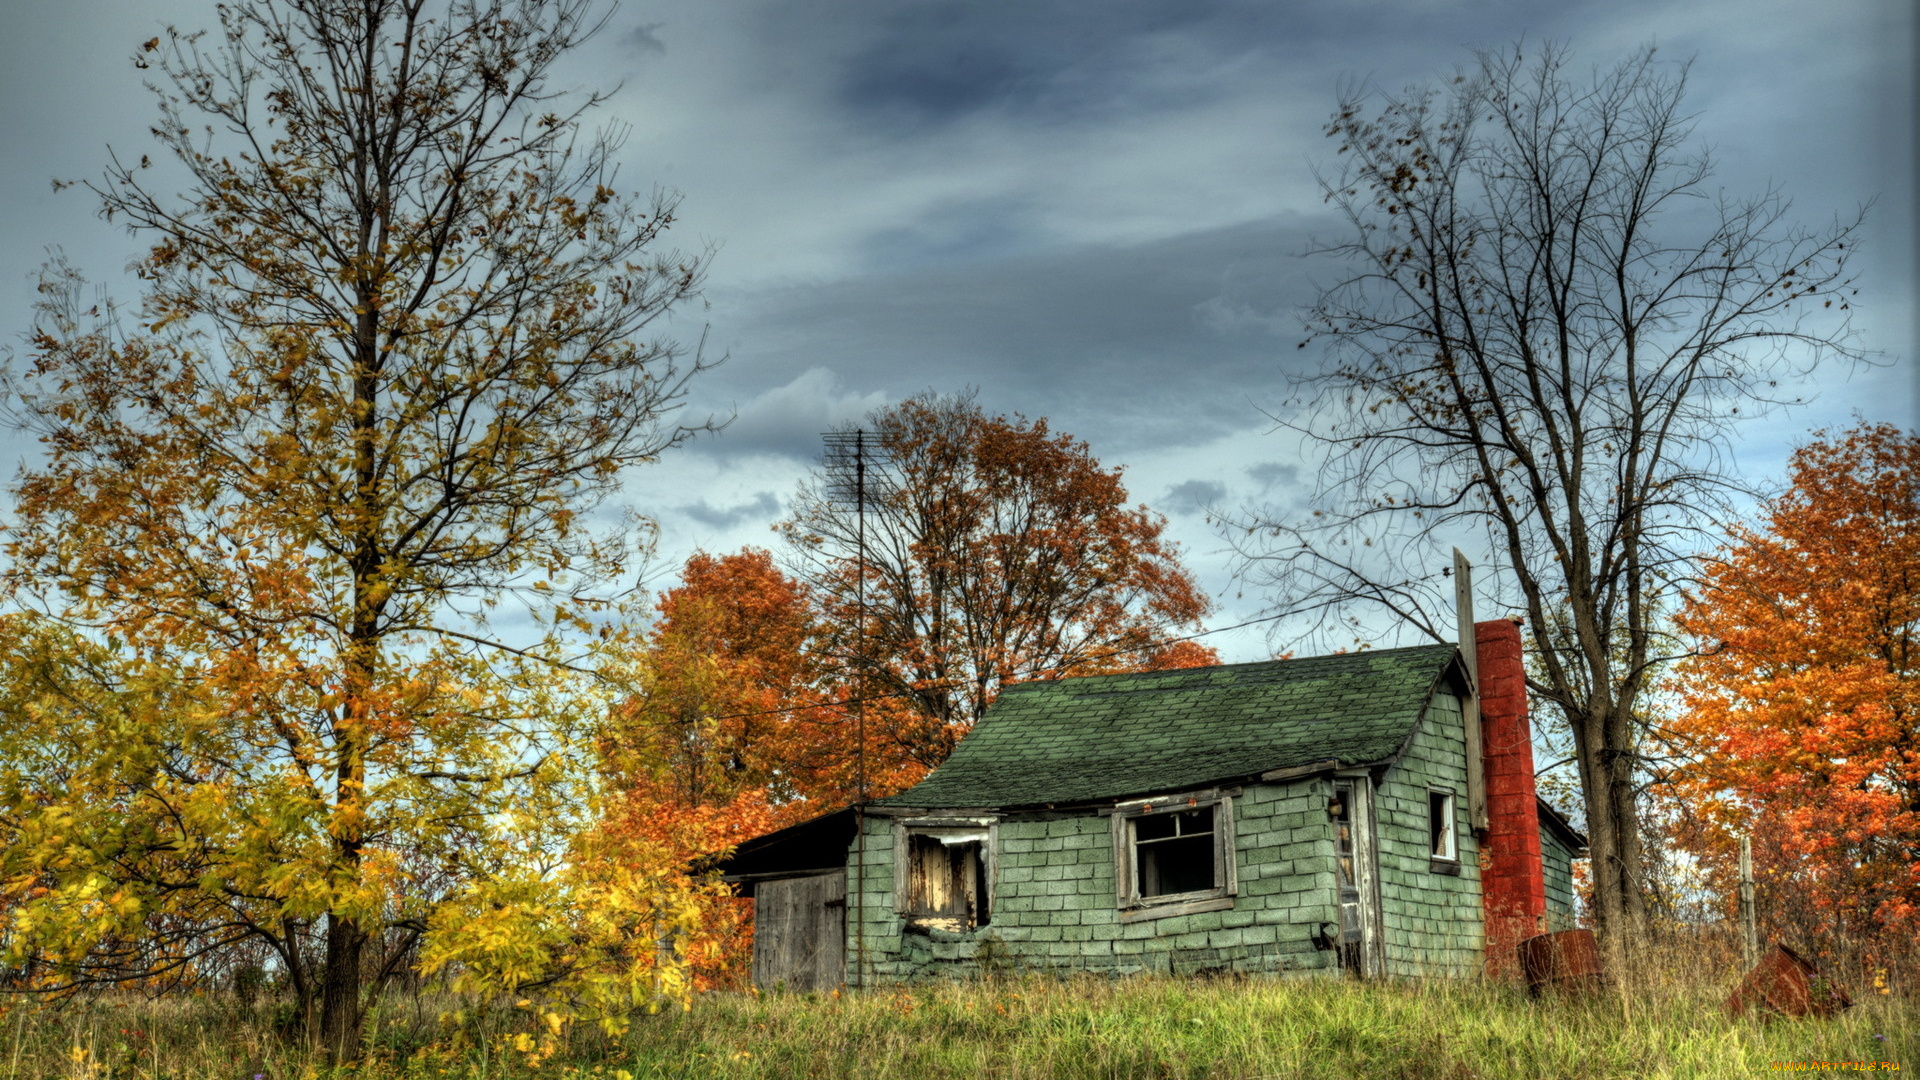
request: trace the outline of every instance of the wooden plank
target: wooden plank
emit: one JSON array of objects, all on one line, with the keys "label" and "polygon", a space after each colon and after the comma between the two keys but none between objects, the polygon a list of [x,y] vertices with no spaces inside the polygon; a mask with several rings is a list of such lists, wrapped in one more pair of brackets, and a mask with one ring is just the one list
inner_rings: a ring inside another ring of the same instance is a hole
[{"label": "wooden plank", "polygon": [[1124,924],[1146,922],[1169,917],[1221,910],[1232,910],[1237,903],[1233,896],[1219,896],[1124,909],[1117,913],[1117,921]]},{"label": "wooden plank", "polygon": [[815,909],[818,918],[816,944],[813,957],[813,976],[810,989],[824,990],[843,986],[846,974],[847,876],[843,873],[816,878],[819,906]]},{"label": "wooden plank", "polygon": [[1261,780],[1270,782],[1295,779],[1333,771],[1338,768],[1339,762],[1335,759],[1326,759],[1321,761],[1271,770],[1261,774]]},{"label": "wooden plank", "polygon": [[894,910],[896,914],[904,915],[911,910],[912,897],[911,882],[911,850],[908,829],[896,819],[893,830],[893,872]]},{"label": "wooden plank", "polygon": [[1224,890],[1228,897],[1237,895],[1238,889],[1237,864],[1237,846],[1232,797],[1223,797],[1217,805],[1216,814],[1216,885]]},{"label": "wooden plank", "polygon": [[1361,897],[1362,959],[1362,976],[1377,977],[1385,974],[1385,938],[1378,865],[1379,855],[1375,792],[1371,778],[1361,775],[1353,778],[1355,839],[1354,862]]},{"label": "wooden plank", "polygon": [[1470,684],[1461,701],[1465,747],[1469,825],[1477,837],[1484,837],[1490,826],[1484,774],[1483,748],[1478,695],[1477,641],[1474,623],[1472,567],[1462,552],[1456,547],[1453,552],[1459,646]]},{"label": "wooden plank", "polygon": [[787,954],[790,943],[798,931],[793,925],[793,895],[798,879],[776,879],[762,882],[756,888],[754,911],[755,918],[753,954],[753,972],[755,985],[762,990],[771,990],[784,984],[792,975],[792,965]]}]

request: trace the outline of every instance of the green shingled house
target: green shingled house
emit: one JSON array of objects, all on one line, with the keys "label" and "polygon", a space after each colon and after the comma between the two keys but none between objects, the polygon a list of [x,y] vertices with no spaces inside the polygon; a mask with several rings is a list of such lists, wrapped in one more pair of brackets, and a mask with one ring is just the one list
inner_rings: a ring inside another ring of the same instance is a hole
[{"label": "green shingled house", "polygon": [[[1479,973],[1492,945],[1510,949],[1510,938],[1572,924],[1571,865],[1585,841],[1534,795],[1522,686],[1518,732],[1496,707],[1478,722],[1472,659],[1450,644],[1216,667],[1032,682],[1009,687],[946,762],[914,788],[743,844],[722,870],[756,901],[755,980],[763,986],[869,985],[1002,970],[1463,975]],[[1483,891],[1483,868],[1515,884]],[[1519,898],[1496,912],[1494,894]]]}]

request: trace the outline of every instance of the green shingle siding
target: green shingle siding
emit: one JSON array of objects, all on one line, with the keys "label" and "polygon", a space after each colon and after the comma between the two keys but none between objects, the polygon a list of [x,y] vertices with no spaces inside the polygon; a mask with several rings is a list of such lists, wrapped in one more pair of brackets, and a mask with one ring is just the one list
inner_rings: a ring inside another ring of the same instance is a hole
[{"label": "green shingle siding", "polygon": [[1554,932],[1575,928],[1575,907],[1572,874],[1572,861],[1576,853],[1568,847],[1554,829],[1543,827],[1541,831],[1541,847],[1549,929]]},{"label": "green shingle siding", "polygon": [[[855,981],[862,935],[872,980],[882,982],[983,974],[991,970],[1081,971],[1120,974],[1148,971],[1182,973],[1219,969],[1272,973],[1317,971],[1328,967],[1330,954],[1315,949],[1309,938],[1318,923],[1332,920],[1332,837],[1324,809],[1329,790],[1326,780],[1307,779],[1285,784],[1249,785],[1234,800],[1236,866],[1241,886],[1233,908],[1127,923],[1120,922],[1116,908],[1110,819],[1097,814],[1047,821],[1011,816],[1000,820],[998,866],[989,925],[967,934],[907,933],[892,905],[892,820],[875,816],[867,819],[869,853],[887,852],[886,859],[872,858],[863,876],[864,911],[849,906],[849,979]],[[1063,852],[1090,856],[1070,865],[1047,863],[1049,840]]]},{"label": "green shingle siding", "polygon": [[[1434,694],[1424,717],[1399,760],[1387,771],[1375,791],[1375,819],[1379,836],[1379,867],[1385,963],[1388,975],[1467,975],[1479,971],[1482,945],[1482,918],[1477,844],[1469,828],[1463,720],[1459,699],[1446,692]],[[1454,794],[1454,829],[1459,854],[1457,875],[1434,871],[1429,832],[1429,793],[1436,789]]]}]

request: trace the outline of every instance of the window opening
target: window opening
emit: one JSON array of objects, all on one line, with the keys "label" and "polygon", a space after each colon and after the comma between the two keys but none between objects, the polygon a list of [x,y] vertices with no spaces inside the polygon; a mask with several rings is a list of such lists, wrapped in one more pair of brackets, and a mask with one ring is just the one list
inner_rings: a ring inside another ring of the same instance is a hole
[{"label": "window opening", "polygon": [[984,842],[979,833],[948,835],[912,832],[908,837],[909,873],[908,919],[916,925],[957,932],[987,925],[990,917],[986,859],[983,854]]},{"label": "window opening", "polygon": [[1327,811],[1334,824],[1336,856],[1336,872],[1340,931],[1337,949],[1341,967],[1345,970],[1356,973],[1360,972],[1360,892],[1354,863],[1355,851],[1353,820],[1353,788],[1351,783],[1336,783]]},{"label": "window opening", "polygon": [[1236,893],[1234,829],[1231,794],[1216,789],[1184,795],[1166,796],[1115,806],[1111,825],[1117,905],[1122,923],[1149,920],[1203,911],[1224,910],[1234,906]]},{"label": "window opening", "polygon": [[1133,820],[1138,895],[1145,898],[1214,890],[1220,886],[1216,876],[1215,806],[1209,805],[1175,812],[1144,815]]},{"label": "window opening", "polygon": [[1430,849],[1433,858],[1439,860],[1458,861],[1454,822],[1455,812],[1453,793],[1432,790],[1429,794],[1430,834]]}]

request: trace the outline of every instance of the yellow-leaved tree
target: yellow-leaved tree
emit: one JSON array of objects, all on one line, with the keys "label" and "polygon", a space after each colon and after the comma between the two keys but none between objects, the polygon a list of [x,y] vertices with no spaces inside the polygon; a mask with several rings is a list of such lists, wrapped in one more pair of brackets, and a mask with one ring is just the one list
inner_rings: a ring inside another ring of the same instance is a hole
[{"label": "yellow-leaved tree", "polygon": [[14,415],[46,448],[17,481],[7,576],[24,613],[4,632],[6,716],[0,718],[0,934],[14,969],[49,991],[189,974],[225,949],[256,947],[291,985],[313,1034],[337,1058],[357,1055],[363,1013],[390,979],[411,965],[442,966],[475,987],[517,989],[566,981],[605,1006],[674,989],[673,924],[689,916],[688,884],[667,861],[580,827],[596,819],[591,741],[615,694],[593,671],[611,592],[639,545],[601,509],[627,466],[650,460],[692,433],[671,420],[688,378],[706,366],[654,325],[699,289],[705,259],[659,249],[674,200],[625,196],[615,188],[615,142],[582,129],[582,115],[602,100],[551,91],[552,65],[599,25],[590,0],[249,0],[222,6],[217,34],[156,37],[135,58],[156,73],[162,166],[120,158],[91,187],[108,215],[151,243],[135,267],[145,291],[136,311],[95,303],[70,267],[50,267],[28,361],[9,373]]}]

